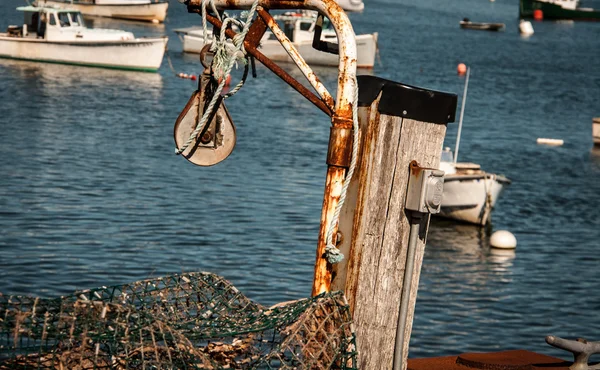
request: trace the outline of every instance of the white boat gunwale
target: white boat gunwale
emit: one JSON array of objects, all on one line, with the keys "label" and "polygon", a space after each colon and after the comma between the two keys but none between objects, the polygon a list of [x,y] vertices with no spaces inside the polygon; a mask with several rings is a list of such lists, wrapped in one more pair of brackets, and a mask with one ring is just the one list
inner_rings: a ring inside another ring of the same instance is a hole
[{"label": "white boat gunwale", "polygon": [[0,58],[61,64],[129,70],[155,72],[160,68],[168,40],[168,36],[152,37],[136,37],[130,32],[120,30],[104,29],[92,29],[85,27],[84,20],[79,10],[49,6],[23,6],[16,9],[24,13],[25,19],[22,27],[14,26],[9,26],[7,32],[0,34]]},{"label": "white boat gunwale", "polygon": [[86,16],[99,17],[103,17],[136,21],[158,23],[163,23],[167,16],[169,2],[162,0],[158,1],[152,0],[131,2],[122,0],[117,2],[101,3],[84,2],[75,0],[37,0],[34,4],[47,7],[52,6],[58,8],[65,8],[69,7],[80,12]]},{"label": "white boat gunwale", "polygon": [[451,174],[445,175],[444,182],[460,181],[483,180],[495,180],[502,184],[511,184],[511,180],[502,175],[500,175],[489,173],[485,173],[483,174]]},{"label": "white boat gunwale", "polygon": [[[324,66],[339,66],[338,55],[325,53],[314,49],[312,45],[316,19],[316,15],[311,13],[295,13],[291,12],[272,16],[276,20],[284,23],[281,27],[308,64]],[[356,35],[357,54],[357,68],[370,69],[374,67],[378,46],[378,32]],[[199,27],[187,27],[173,30],[179,37],[183,44],[183,52],[199,53],[204,44],[203,35],[203,29]],[[277,38],[271,38],[272,33],[268,31],[263,38],[259,47],[260,51],[275,62],[294,63]],[[322,41],[337,42],[337,36],[334,30],[327,27],[327,22],[322,29]],[[207,42],[211,42],[212,30],[208,29]]]},{"label": "white boat gunwale", "polygon": [[84,46],[91,47],[95,46],[99,47],[104,46],[115,46],[117,45],[126,47],[130,45],[135,46],[151,44],[158,42],[162,42],[164,43],[169,40],[167,36],[155,37],[142,37],[129,40],[118,40],[96,41],[88,41],[84,40],[76,42],[70,41],[50,41],[42,39],[32,38],[27,38],[23,37],[21,38],[9,36],[5,33],[0,33],[0,38],[4,41],[24,42],[50,44],[57,44],[67,46],[71,45],[74,46]]},{"label": "white boat gunwale", "polygon": [[[124,3],[118,3],[110,4],[112,3],[104,4],[102,3],[98,4],[92,3],[88,3],[76,1],[74,2],[70,0],[65,1],[59,0],[52,0],[52,2],[56,2],[63,3],[71,5],[71,4],[76,5],[91,5],[99,7],[117,7],[121,6],[126,7],[146,5],[163,4],[168,4],[168,1],[156,1],[144,3],[130,3],[132,4]],[[46,2],[45,0],[41,0],[42,4]]]}]

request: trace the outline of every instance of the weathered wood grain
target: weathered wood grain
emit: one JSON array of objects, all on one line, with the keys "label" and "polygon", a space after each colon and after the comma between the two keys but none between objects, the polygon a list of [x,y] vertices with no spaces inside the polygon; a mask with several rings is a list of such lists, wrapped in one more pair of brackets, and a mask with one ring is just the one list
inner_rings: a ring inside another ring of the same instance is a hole
[{"label": "weathered wood grain", "polygon": [[[377,109],[379,98],[369,107],[360,108],[361,138],[361,153],[358,167],[341,215],[339,229],[343,236],[340,248],[347,258],[344,262],[334,267],[332,289],[345,291],[354,316],[359,354],[359,369],[392,369],[395,338],[409,235],[409,220],[404,209],[410,162],[415,159],[421,167],[437,167],[447,126],[379,114]],[[409,312],[404,338],[410,338],[418,285],[429,218],[425,217],[422,222],[413,276]],[[406,341],[404,354],[408,354],[408,341]]]}]

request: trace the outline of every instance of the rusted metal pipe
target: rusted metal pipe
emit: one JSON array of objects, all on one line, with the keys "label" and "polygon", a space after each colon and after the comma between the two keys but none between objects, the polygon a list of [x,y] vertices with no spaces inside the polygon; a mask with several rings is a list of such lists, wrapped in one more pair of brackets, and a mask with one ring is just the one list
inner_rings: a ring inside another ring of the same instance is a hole
[{"label": "rusted metal pipe", "polygon": [[[332,117],[332,128],[347,129],[347,124],[353,120],[353,108],[355,92],[357,88],[356,76],[357,54],[355,36],[352,26],[346,14],[334,0],[259,0],[258,6],[268,9],[302,9],[315,10],[327,17],[333,26],[338,38],[339,52],[338,85],[335,108]],[[348,168],[344,165],[340,165],[334,161],[328,160],[328,167],[318,243],[312,294],[314,295],[330,290],[331,280],[331,267],[325,259],[326,235],[340,197],[342,185]],[[289,84],[308,98],[312,93],[273,63],[248,42],[244,41],[245,50],[277,74]],[[330,140],[329,153],[347,153],[351,145],[351,135],[341,135]],[[214,0],[215,6],[219,9],[248,9],[254,4],[255,0]],[[202,0],[186,0],[189,12],[201,12]],[[212,24],[220,28],[213,17],[207,18]],[[316,101],[311,101],[325,111]],[[319,99],[321,106],[328,106]],[[285,78],[291,78],[298,86]],[[229,33],[235,34],[232,30],[227,30],[229,38]],[[264,22],[259,16],[257,20]],[[346,140],[338,140],[343,136]],[[335,229],[332,235],[336,235]]]},{"label": "rusted metal pipe", "polygon": [[310,83],[320,96],[323,101],[333,110],[335,102],[329,92],[312,70],[289,39],[281,29],[274,18],[266,11],[262,8],[258,8],[257,11],[258,14],[271,30],[274,36],[278,39],[282,46]]},{"label": "rusted metal pipe", "polygon": [[[247,52],[278,76],[289,85],[329,116],[333,115],[333,107],[328,106],[324,101],[313,93],[291,76],[284,70],[259,51],[257,48],[259,42],[267,28],[266,24],[260,17],[252,24],[244,41],[244,47]],[[217,18],[211,15],[207,14],[207,21],[211,23],[215,27],[220,29],[223,23]],[[236,32],[228,28],[225,33],[228,38],[232,39],[236,34]]]},{"label": "rusted metal pipe", "polygon": [[[266,9],[305,9],[318,11],[329,19],[337,35],[339,47],[338,88],[336,99],[335,115],[344,118],[352,118],[352,105],[354,94],[356,87],[356,77],[357,54],[355,36],[350,20],[342,8],[333,0],[260,0],[258,5]],[[213,0],[217,9],[249,9],[253,4],[255,0]],[[202,0],[187,0],[188,10],[194,12],[201,12]]]}]

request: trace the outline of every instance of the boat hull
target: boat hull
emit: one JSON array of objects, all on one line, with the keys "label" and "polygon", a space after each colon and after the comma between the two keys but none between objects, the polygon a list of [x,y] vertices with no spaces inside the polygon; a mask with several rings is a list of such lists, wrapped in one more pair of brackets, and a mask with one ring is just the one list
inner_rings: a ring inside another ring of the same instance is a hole
[{"label": "boat hull", "polygon": [[463,29],[481,30],[490,31],[503,31],[505,28],[505,24],[501,23],[484,23],[464,22],[460,22],[460,27]]},{"label": "boat hull", "polygon": [[443,198],[440,211],[439,216],[474,224],[483,225],[487,224],[490,220],[492,210],[505,185],[509,185],[509,180],[502,176],[487,173],[479,175],[445,175]]},{"label": "boat hull", "polygon": [[167,12],[168,6],[168,2],[157,2],[142,4],[116,4],[112,3],[102,4],[83,4],[76,1],[43,0],[38,2],[43,5],[50,5],[63,8],[79,10],[83,15],[104,17],[151,22],[164,22]]},{"label": "boat hull", "polygon": [[593,137],[594,145],[600,147],[600,117],[593,119],[593,128],[592,126],[593,133]]},{"label": "boat hull", "polygon": [[544,19],[565,20],[577,20],[600,21],[600,10],[596,10],[583,8],[569,9],[564,8],[558,5],[542,1],[530,0],[520,0],[519,14],[521,18],[533,18],[534,11],[541,10]]},{"label": "boat hull", "polygon": [[[375,33],[356,36],[357,54],[357,68],[373,68],[377,51],[377,42],[378,34]],[[293,43],[296,48],[309,65],[334,66],[339,66],[339,56],[315,50],[312,46],[312,42]],[[293,62],[286,51],[277,40],[264,40],[258,48],[265,56],[276,62]],[[194,32],[194,34],[187,33],[182,35],[183,47],[183,51],[191,53],[200,53],[204,45],[204,41],[200,30],[198,33]]]},{"label": "boat hull", "polygon": [[168,38],[137,39],[125,41],[91,42],[82,43],[68,42],[50,42],[40,39],[28,39],[0,36],[0,58],[5,58],[54,63],[78,65],[118,69],[135,70],[154,72],[160,67]]}]

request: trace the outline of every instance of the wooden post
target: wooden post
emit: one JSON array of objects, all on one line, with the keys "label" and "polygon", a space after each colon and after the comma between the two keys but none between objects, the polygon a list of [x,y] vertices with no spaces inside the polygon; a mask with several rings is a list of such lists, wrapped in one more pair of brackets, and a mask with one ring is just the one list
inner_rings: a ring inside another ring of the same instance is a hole
[{"label": "wooden post", "polygon": [[[409,219],[404,207],[410,162],[416,160],[421,167],[438,168],[447,122],[453,122],[456,108],[456,95],[415,88],[371,76],[359,76],[359,118],[361,129],[359,163],[342,212],[338,229],[342,236],[338,246],[347,258],[333,267],[332,290],[343,290],[347,296],[353,315],[357,337],[360,369],[392,369],[395,340],[409,237]],[[408,284],[412,285],[407,322],[405,327],[404,366],[406,370],[406,360],[429,217],[425,216],[421,222],[413,275]]]},{"label": "wooden post", "polygon": [[595,117],[597,118],[593,118],[593,137],[594,145],[600,147],[600,117]]}]

